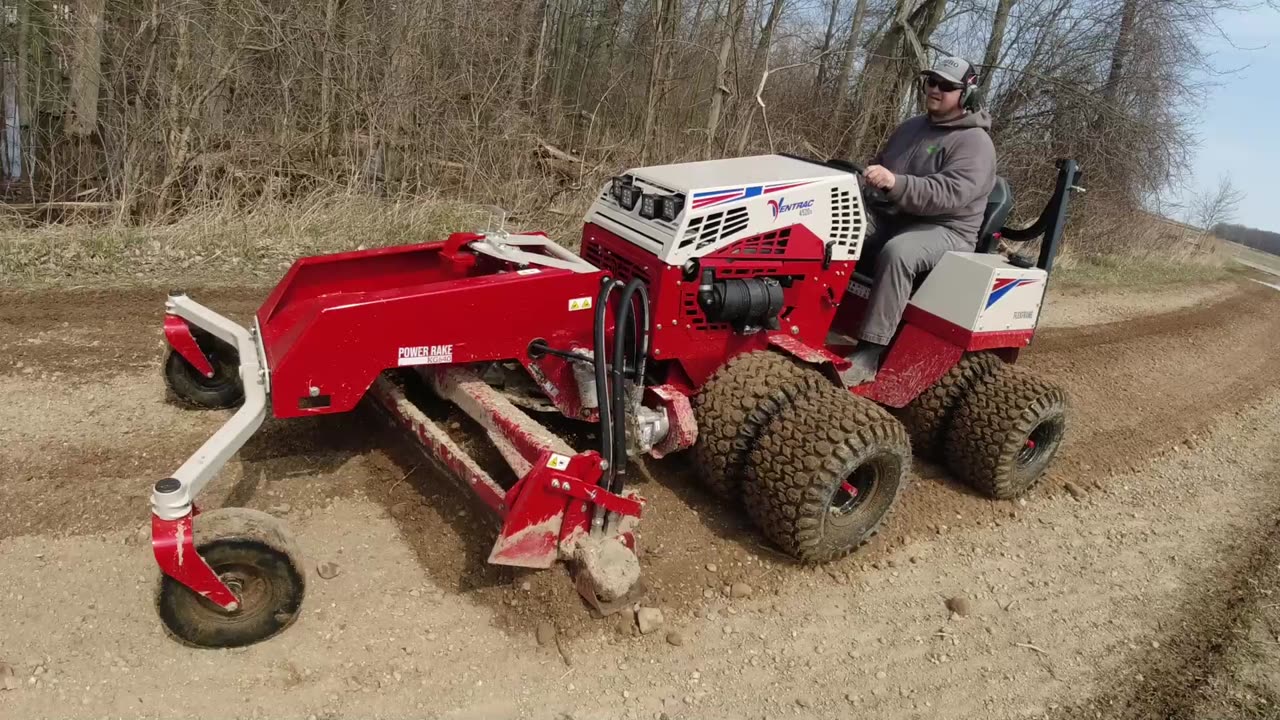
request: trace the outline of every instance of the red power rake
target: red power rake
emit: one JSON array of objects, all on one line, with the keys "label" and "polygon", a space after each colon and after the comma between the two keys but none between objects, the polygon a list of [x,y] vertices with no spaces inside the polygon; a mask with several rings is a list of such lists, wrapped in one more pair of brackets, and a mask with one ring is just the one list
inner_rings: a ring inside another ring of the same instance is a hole
[{"label": "red power rake", "polygon": [[[1007,365],[1032,336],[1078,169],[1063,160],[1054,197],[1031,229],[1001,231],[1010,243],[1043,236],[1038,262],[993,253],[1012,196],[993,197],[979,253],[950,253],[920,286],[876,382],[845,390],[837,381],[845,343],[860,317],[865,279],[853,273],[863,237],[864,200],[856,166],[786,156],[765,156],[635,169],[609,182],[587,215],[578,256],[540,234],[458,233],[441,242],[298,259],[245,328],[175,291],[166,302],[166,382],[178,397],[202,407],[241,407],[191,458],[153,488],[152,548],[163,574],[157,608],[168,631],[186,643],[207,648],[246,645],[278,634],[298,616],[305,583],[298,553],[279,519],[241,507],[200,512],[193,501],[204,486],[272,413],[277,419],[346,412],[371,393],[440,466],[474,492],[502,521],[488,562],[537,569],[570,562],[580,594],[604,614],[633,602],[641,586],[635,531],[645,501],[625,485],[628,458],[694,449],[705,484],[731,502],[740,502],[769,539],[802,562],[823,562],[848,554],[875,533],[904,485],[912,448],[927,453],[943,450],[957,472],[998,498],[1023,493],[1043,472],[1063,436],[1066,403],[1061,391]],[[422,395],[451,403],[477,422],[518,479],[500,484],[414,401]],[[600,448],[578,452],[529,414],[549,412],[599,425]]]}]

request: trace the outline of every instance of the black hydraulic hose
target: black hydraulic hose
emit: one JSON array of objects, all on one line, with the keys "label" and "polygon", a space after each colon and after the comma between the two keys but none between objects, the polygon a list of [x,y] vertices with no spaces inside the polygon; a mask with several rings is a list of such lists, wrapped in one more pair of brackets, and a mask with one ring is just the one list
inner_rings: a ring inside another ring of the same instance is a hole
[{"label": "black hydraulic hose", "polygon": [[[647,351],[649,313],[647,292],[642,281],[637,278],[627,284],[620,297],[615,327],[611,393],[613,400],[612,422],[613,426],[614,457],[618,459],[617,468],[612,484],[608,489],[617,495],[623,490],[625,470],[627,462],[627,429],[626,425],[627,409],[626,384],[627,357],[626,348],[629,328],[633,341],[631,351],[636,360],[635,369],[637,373],[643,372],[644,355]],[[643,326],[633,314],[632,296],[639,291],[644,321]],[[644,378],[637,376],[637,381],[642,382]]]},{"label": "black hydraulic hose", "polygon": [[606,464],[605,473],[601,481],[606,490],[611,484],[614,470],[613,446],[610,404],[611,398],[608,379],[605,334],[605,322],[609,296],[619,283],[611,278],[604,278],[597,298],[594,321],[594,367],[596,382],[596,394],[600,431],[601,455]]}]

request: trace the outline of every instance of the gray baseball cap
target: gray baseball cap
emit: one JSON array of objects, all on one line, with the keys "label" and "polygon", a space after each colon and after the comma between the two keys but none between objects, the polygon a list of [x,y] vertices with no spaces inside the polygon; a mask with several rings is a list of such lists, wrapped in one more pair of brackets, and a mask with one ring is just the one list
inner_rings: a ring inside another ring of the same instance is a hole
[{"label": "gray baseball cap", "polygon": [[960,86],[967,84],[966,79],[977,73],[969,62],[961,58],[952,56],[940,56],[930,69],[923,71],[921,75],[934,75]]}]

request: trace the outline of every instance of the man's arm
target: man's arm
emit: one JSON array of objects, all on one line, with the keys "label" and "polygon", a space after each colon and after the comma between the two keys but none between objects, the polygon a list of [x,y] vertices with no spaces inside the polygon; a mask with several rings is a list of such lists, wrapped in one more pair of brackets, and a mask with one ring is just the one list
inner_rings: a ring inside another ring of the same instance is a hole
[{"label": "man's arm", "polygon": [[985,133],[972,133],[970,138],[956,145],[948,156],[941,172],[924,176],[897,175],[893,187],[887,193],[887,197],[907,213],[924,217],[942,215],[958,210],[985,196],[989,183],[995,172],[995,154],[993,145]]}]

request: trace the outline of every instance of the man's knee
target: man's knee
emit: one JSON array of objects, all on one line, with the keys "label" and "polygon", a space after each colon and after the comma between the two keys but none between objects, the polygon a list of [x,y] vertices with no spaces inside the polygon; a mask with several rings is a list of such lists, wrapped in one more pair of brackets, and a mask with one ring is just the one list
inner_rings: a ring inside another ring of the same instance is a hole
[{"label": "man's knee", "polygon": [[877,264],[877,274],[882,271],[894,271],[908,273],[917,273],[929,270],[936,264],[953,243],[943,228],[931,228],[927,230],[911,230],[898,235],[888,241],[881,250]]},{"label": "man's knee", "polygon": [[878,275],[882,273],[913,273],[918,271],[918,266],[921,260],[920,248],[911,242],[909,237],[900,235],[889,240],[881,250],[878,256],[876,271]]}]

